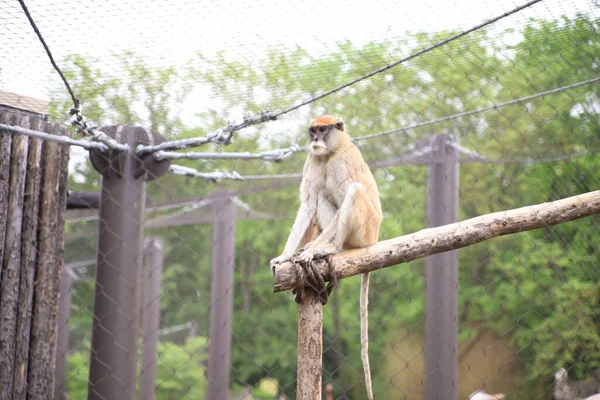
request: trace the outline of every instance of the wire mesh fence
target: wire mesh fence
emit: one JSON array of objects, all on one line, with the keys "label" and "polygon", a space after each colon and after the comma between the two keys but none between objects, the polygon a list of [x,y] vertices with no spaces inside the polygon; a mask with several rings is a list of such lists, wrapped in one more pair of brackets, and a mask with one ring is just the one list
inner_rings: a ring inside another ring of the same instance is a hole
[{"label": "wire mesh fence", "polygon": [[[600,137],[600,9],[597,1],[467,2],[302,2],[292,3],[79,1],[0,1],[0,104],[13,110],[30,110],[58,123],[77,122],[71,138],[64,254],[55,369],[56,398],[226,399],[290,399],[296,396],[298,307],[288,293],[274,293],[269,261],[280,254],[299,206],[298,187],[305,158],[308,121],[322,113],[341,116],[377,180],[384,216],[378,240],[386,240],[434,226],[489,213],[557,200],[598,189]],[[369,347],[375,399],[448,399],[521,398],[573,400],[600,392],[598,216],[498,238],[448,253],[434,262],[419,259],[371,274]],[[359,278],[340,280],[323,311],[323,397],[329,399],[366,399],[360,355]],[[30,21],[34,23],[73,92],[78,108],[51,63]],[[34,135],[2,119],[1,135]],[[5,260],[0,288],[7,288]],[[113,140],[124,147],[110,149]],[[38,105],[48,101],[49,112]]]}]

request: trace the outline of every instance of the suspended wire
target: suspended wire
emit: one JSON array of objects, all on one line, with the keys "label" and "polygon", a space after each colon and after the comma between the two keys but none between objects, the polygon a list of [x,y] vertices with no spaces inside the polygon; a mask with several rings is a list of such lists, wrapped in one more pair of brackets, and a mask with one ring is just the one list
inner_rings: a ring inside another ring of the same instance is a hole
[{"label": "suspended wire", "polygon": [[443,122],[476,114],[491,110],[493,110],[531,100],[560,92],[600,81],[600,76],[588,80],[561,87],[520,98],[478,109],[459,113],[443,117],[436,119],[414,124],[401,128],[394,129],[373,134],[352,138],[356,142],[371,139],[415,129]]},{"label": "suspended wire", "polygon": [[[353,138],[353,142],[358,142],[415,129],[485,112],[524,102],[578,87],[599,82],[600,77],[596,77],[585,81],[552,89],[547,91],[482,108],[459,113],[419,123],[414,124],[404,127]],[[154,156],[157,160],[168,159],[234,159],[238,160],[261,159],[267,161],[282,161],[290,157],[294,154],[306,150],[306,146],[300,147],[294,144],[288,148],[271,150],[256,154],[248,153],[201,153],[191,152],[183,153],[158,151]],[[407,159],[406,162],[415,164],[423,164],[428,162],[417,162]],[[480,161],[485,161],[485,158],[481,158]],[[407,157],[411,154],[408,154],[402,157]],[[397,158],[393,160],[399,162]],[[388,163],[392,161],[384,161]]]},{"label": "suspended wire", "polygon": [[156,145],[140,145],[136,148],[137,154],[152,153],[165,150],[180,150],[188,148],[197,147],[209,143],[213,143],[225,145],[230,143],[233,133],[244,128],[268,121],[275,120],[274,114],[267,109],[262,111],[260,115],[253,116],[252,114],[246,113],[242,122],[237,124],[231,124],[224,128],[218,129],[205,137],[197,137],[164,142]]},{"label": "suspended wire", "polygon": [[504,164],[523,164],[527,165],[545,163],[549,163],[561,161],[574,159],[597,154],[600,152],[600,149],[596,149],[592,150],[588,150],[560,156],[546,157],[536,159],[529,157],[522,159],[498,159],[476,160],[467,160],[463,163]]},{"label": "suspended wire", "polygon": [[[362,141],[411,130],[452,120],[506,107],[553,94],[590,84],[596,83],[600,81],[600,77],[596,77],[588,80],[556,88],[546,91],[481,108],[450,115],[435,119],[414,124],[408,126],[353,138],[354,143]],[[168,159],[233,159],[240,160],[261,159],[267,161],[282,161],[290,157],[294,154],[306,150],[306,146],[300,147],[294,144],[288,148],[271,150],[256,154],[244,152],[238,153],[203,153],[191,152],[183,153],[159,151],[153,155],[157,160]],[[182,140],[185,144],[187,140],[197,140],[195,138]]]},{"label": "suspended wire", "polygon": [[[458,152],[467,156],[468,158],[460,158],[456,161],[460,164],[471,164],[475,163],[484,164],[522,164],[527,165],[562,161],[569,160],[599,153],[600,149],[577,152],[572,154],[559,156],[540,158],[536,159],[529,157],[522,159],[491,159],[484,156],[475,151],[470,150],[456,143],[452,142],[448,144],[455,148]],[[261,180],[279,180],[298,179],[302,178],[302,173],[291,173],[264,175],[240,175],[237,171],[229,172],[204,173],[192,168],[176,165],[171,165],[169,169],[170,173],[201,179],[214,182],[218,182],[225,179],[242,181]],[[431,146],[426,146],[422,148],[415,149],[402,156],[388,160],[369,163],[370,168],[375,169],[407,165],[430,165],[435,160],[431,157],[433,149]]]},{"label": "suspended wire", "polygon": [[56,63],[50,50],[37,26],[25,4],[24,0],[18,0],[21,6],[33,29],[37,35],[47,54],[52,65],[57,72],[61,78],[69,93],[73,102],[75,108],[79,108],[79,99],[77,99],[68,81],[59,67]]},{"label": "suspended wire", "polygon": [[533,0],[529,2],[473,27],[467,30],[463,31],[433,45],[420,50],[415,53],[370,72],[357,78],[347,82],[339,86],[282,111],[277,112],[272,116],[276,118],[328,96],[368,78],[397,66],[405,62],[420,56],[446,44],[496,22],[504,18],[516,13],[537,3],[543,0]]},{"label": "suspended wire", "polygon": [[18,0],[21,6],[32,27],[45,50],[52,65],[61,78],[73,102],[73,107],[70,112],[72,116],[69,121],[70,125],[78,127],[78,130],[105,145],[100,149],[105,152],[109,148],[122,151],[128,151],[130,147],[117,142],[93,126],[89,125],[85,120],[81,113],[80,101],[75,95],[68,81],[55,61],[51,52],[42,35],[23,0]]},{"label": "suspended wire", "polygon": [[241,181],[254,180],[301,178],[302,174],[298,173],[267,175],[240,175],[237,171],[227,172],[201,172],[193,168],[173,164],[169,166],[168,172],[172,174],[177,175],[200,179],[212,182],[218,182],[225,179],[230,180],[237,180]]},{"label": "suspended wire", "polygon": [[[138,146],[137,152],[141,154],[163,150],[179,150],[199,146],[211,142],[219,144],[229,144],[233,133],[244,128],[264,122],[276,120],[278,117],[312,103],[373,76],[388,70],[394,67],[424,54],[489,25],[518,12],[543,0],[533,0],[527,3],[505,13],[457,34],[426,48],[394,62],[377,69],[312,98],[290,107],[282,111],[272,112],[265,110],[258,116],[251,116],[247,115],[242,123],[219,129],[206,137],[194,138],[165,142],[158,145],[146,146]],[[224,132],[228,132],[227,136]]]},{"label": "suspended wire", "polygon": [[296,153],[305,150],[305,148],[301,148],[294,144],[293,143],[290,147],[282,149],[276,149],[254,154],[249,152],[229,153],[224,152],[220,153],[202,152],[188,152],[180,153],[174,152],[160,151],[154,154],[154,158],[158,161],[168,159],[219,159],[242,160],[251,160],[260,159],[266,161],[280,162],[290,157]]},{"label": "suspended wire", "polygon": [[15,126],[0,124],[0,130],[6,131],[13,134],[19,134],[37,138],[48,141],[78,146],[88,150],[97,149],[105,152],[108,148],[105,144],[97,142],[89,142],[91,141],[73,139],[67,136],[62,136],[50,134],[44,132],[27,129],[19,126]]},{"label": "suspended wire", "polygon": [[217,171],[209,172],[201,172],[195,169],[183,166],[177,165],[169,165],[168,172],[172,174],[177,175],[183,176],[191,178],[198,178],[210,182],[217,183],[224,179],[239,180],[244,180],[238,173],[234,171],[230,173],[228,172],[221,172]]}]

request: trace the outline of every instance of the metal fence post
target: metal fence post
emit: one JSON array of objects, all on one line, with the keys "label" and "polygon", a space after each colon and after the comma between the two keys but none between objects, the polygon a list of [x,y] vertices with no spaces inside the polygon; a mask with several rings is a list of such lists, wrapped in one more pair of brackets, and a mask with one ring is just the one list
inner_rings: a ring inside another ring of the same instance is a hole
[{"label": "metal fence post", "polygon": [[140,400],[153,400],[155,396],[157,360],[157,346],[159,334],[160,314],[160,294],[164,255],[163,252],[163,242],[161,238],[153,237],[146,239],[144,248],[145,256],[145,276],[144,299],[142,311],[142,319],[143,339],[141,361],[140,386]]},{"label": "metal fence post", "polygon": [[[425,261],[426,271],[425,354],[426,370],[425,387],[427,400],[456,400],[458,396],[458,257],[457,250],[447,252],[427,257]],[[433,149],[433,158],[428,170],[427,213],[427,227],[433,227],[456,222],[458,218],[459,178],[459,168],[457,152],[449,143],[455,139],[450,135],[436,135],[431,138]]]},{"label": "metal fence post", "polygon": [[213,271],[211,287],[211,301],[209,356],[207,376],[208,383],[207,400],[227,400],[229,396],[229,383],[230,371],[232,314],[234,282],[233,278],[235,254],[235,228],[236,208],[231,194],[223,190],[218,190],[209,195],[213,200],[211,204],[214,219],[213,232]]},{"label": "metal fence post", "polygon": [[151,155],[140,157],[135,154],[137,144],[157,143],[162,138],[139,127],[117,125],[102,128],[103,132],[120,143],[128,144],[129,152],[109,151],[105,153],[95,150],[90,151],[90,158],[96,170],[102,174],[96,278],[88,396],[90,400],[110,400],[134,399],[136,395],[136,386],[139,328],[140,278],[142,255],[143,221],[145,206],[145,181],[156,178],[167,171],[168,163],[155,162]]}]

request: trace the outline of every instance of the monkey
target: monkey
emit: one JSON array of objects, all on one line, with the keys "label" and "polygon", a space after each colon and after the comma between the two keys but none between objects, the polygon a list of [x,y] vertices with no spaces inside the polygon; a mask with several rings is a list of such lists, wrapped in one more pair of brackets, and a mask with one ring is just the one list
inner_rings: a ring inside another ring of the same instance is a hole
[{"label": "monkey", "polygon": [[[343,250],[366,247],[377,242],[381,223],[383,217],[379,192],[375,179],[358,148],[352,141],[342,120],[330,115],[323,115],[311,121],[308,131],[309,144],[300,187],[300,206],[283,251],[280,256],[271,260],[272,272],[275,265],[290,260],[301,242],[303,246],[299,255],[299,261],[309,262],[313,259],[337,253]],[[371,377],[368,353],[368,299],[369,273],[363,273],[361,277],[360,300],[361,340],[361,353],[368,399],[373,400]]]},{"label": "monkey", "polygon": [[586,399],[590,396],[600,393],[600,372],[594,372],[591,377],[586,380],[578,382],[568,380],[568,371],[564,368],[560,368],[555,374],[555,391],[554,398],[557,400],[581,400]]}]

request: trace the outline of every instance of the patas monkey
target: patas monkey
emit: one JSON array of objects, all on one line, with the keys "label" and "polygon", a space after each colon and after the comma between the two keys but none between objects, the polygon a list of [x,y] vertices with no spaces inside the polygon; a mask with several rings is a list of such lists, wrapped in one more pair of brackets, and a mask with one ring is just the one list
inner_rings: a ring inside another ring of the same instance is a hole
[{"label": "patas monkey", "polygon": [[[381,205],[377,186],[374,178],[360,152],[346,131],[343,121],[327,114],[312,121],[308,131],[310,144],[307,158],[304,166],[300,192],[301,205],[282,254],[271,261],[271,266],[289,260],[295,252],[301,241],[314,240],[305,246],[299,257],[301,261],[310,262],[313,258],[321,257],[347,249],[365,247],[377,242],[382,216]],[[361,355],[365,376],[368,399],[373,399],[368,352],[368,296],[369,274],[365,272],[361,278],[360,301],[361,335]],[[315,215],[318,229],[316,240],[308,230]]]}]

